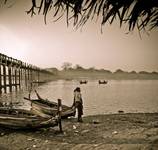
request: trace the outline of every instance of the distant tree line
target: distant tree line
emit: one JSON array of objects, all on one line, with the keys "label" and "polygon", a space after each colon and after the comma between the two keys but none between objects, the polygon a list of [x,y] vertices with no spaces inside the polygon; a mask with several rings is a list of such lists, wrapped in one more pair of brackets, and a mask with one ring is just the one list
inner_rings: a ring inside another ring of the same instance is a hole
[{"label": "distant tree line", "polygon": [[[122,74],[134,74],[132,75],[137,74],[151,74],[158,75],[158,72],[154,71],[153,72],[141,71],[138,72],[134,71],[130,71],[130,72],[122,70],[123,69],[117,69],[117,70],[113,72],[109,70],[104,69],[102,68],[103,69],[98,69],[94,67],[86,68],[85,68],[82,66],[78,64],[77,64],[73,66],[73,64],[69,62],[64,62],[61,67],[62,69],[62,71],[77,71],[90,72],[94,72],[110,74],[119,74],[117,75]],[[59,70],[56,68],[49,68],[50,71],[57,73]]]}]

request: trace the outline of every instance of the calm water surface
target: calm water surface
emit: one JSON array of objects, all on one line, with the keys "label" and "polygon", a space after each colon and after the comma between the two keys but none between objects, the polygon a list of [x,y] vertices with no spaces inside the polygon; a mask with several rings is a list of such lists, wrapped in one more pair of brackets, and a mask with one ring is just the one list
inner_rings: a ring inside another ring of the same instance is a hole
[{"label": "calm water surface", "polygon": [[[117,113],[119,109],[127,112],[158,112],[158,80],[110,80],[107,84],[99,85],[97,80],[89,80],[87,84],[80,85],[78,80],[74,80],[70,81],[61,80],[53,81],[42,85],[36,88],[41,97],[46,98],[53,101],[57,101],[58,97],[62,99],[64,104],[71,105],[73,101],[73,91],[78,85],[81,89],[82,95],[84,103],[84,115],[104,114],[111,113]],[[30,108],[30,102],[23,100],[24,96],[28,97],[28,91],[24,91],[24,90],[16,93],[14,92],[10,94],[4,94],[0,97],[1,101],[11,101],[15,103],[19,107]],[[31,94],[32,99],[36,97],[33,91]]]}]

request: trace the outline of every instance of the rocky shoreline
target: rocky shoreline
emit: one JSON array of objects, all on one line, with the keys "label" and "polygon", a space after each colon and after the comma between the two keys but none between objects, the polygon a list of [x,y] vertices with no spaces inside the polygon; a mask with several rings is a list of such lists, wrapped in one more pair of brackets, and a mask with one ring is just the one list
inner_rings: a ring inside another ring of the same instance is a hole
[{"label": "rocky shoreline", "polygon": [[158,113],[132,113],[126,114],[111,114],[105,115],[87,116],[83,118],[84,123],[78,123],[76,118],[71,118],[62,121],[63,133],[59,133],[59,128],[57,127],[50,128],[30,131],[19,131],[11,130],[0,128],[0,150],[30,150],[34,149],[41,150],[81,150],[79,149],[86,150],[158,150]]}]

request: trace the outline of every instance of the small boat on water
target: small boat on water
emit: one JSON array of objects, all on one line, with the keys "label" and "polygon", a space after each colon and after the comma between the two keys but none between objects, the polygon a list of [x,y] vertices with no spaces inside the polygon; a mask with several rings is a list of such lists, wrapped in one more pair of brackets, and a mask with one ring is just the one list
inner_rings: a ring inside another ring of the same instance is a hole
[{"label": "small boat on water", "polygon": [[30,83],[32,83],[43,84],[47,82],[45,81],[41,81],[35,80]]},{"label": "small boat on water", "polygon": [[109,82],[104,80],[105,81],[103,81],[99,80],[98,83],[101,84],[107,84]]},{"label": "small boat on water", "polygon": [[[38,99],[33,99],[24,97],[24,99],[30,101],[31,103],[31,111],[34,113],[43,117],[47,117],[46,118],[53,116],[56,116],[58,112],[58,104],[56,102],[50,101],[46,99],[41,98],[37,92],[36,92]],[[66,118],[70,116],[75,116],[76,111],[74,111],[76,110],[72,108],[65,105],[62,105],[61,119],[62,118]]]},{"label": "small boat on water", "polygon": [[58,119],[57,117],[45,118],[44,118],[40,116],[36,115],[30,111],[28,110],[20,109],[16,109],[4,107],[0,107],[0,126],[5,127],[3,128],[18,129],[36,129],[40,128],[49,127],[57,126],[58,124]]},{"label": "small boat on water", "polygon": [[85,80],[86,81],[80,81],[80,84],[87,84],[89,82]]}]

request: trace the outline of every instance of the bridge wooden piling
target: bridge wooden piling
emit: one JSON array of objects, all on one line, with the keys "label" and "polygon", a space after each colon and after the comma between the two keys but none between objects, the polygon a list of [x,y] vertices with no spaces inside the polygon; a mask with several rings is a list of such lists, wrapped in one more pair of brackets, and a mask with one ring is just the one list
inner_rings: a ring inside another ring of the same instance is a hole
[{"label": "bridge wooden piling", "polygon": [[43,69],[40,68],[32,65],[30,64],[25,63],[19,60],[12,58],[0,53],[0,94],[3,93],[12,92],[14,88],[16,91],[19,87],[20,90],[21,86],[29,87],[29,83],[36,82],[36,83],[41,82],[45,82],[43,81],[48,80],[49,77],[52,76],[52,73]]},{"label": "bridge wooden piling", "polygon": [[3,65],[3,86],[2,87],[4,88],[4,92],[5,94],[7,90],[6,85],[6,76],[7,78],[6,71],[6,67],[7,66]]}]

